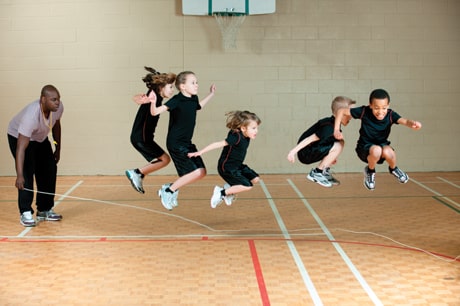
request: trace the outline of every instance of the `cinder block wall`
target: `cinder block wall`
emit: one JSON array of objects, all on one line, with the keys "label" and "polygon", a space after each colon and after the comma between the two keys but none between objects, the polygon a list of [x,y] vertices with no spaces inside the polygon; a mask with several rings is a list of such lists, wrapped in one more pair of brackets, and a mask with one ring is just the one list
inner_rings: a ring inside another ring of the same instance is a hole
[{"label": "cinder block wall", "polygon": [[[8,148],[6,130],[10,118],[29,102],[37,98],[43,85],[51,83],[60,89],[64,106],[62,152],[59,175],[123,174],[124,169],[143,165],[146,161],[130,146],[129,135],[137,107],[131,100],[132,95],[145,91],[141,78],[145,73],[143,66],[148,65],[165,72],[195,71],[199,79],[201,98],[206,95],[212,82],[218,86],[215,98],[199,113],[194,142],[200,147],[226,136],[224,112],[236,109],[246,109],[256,112],[263,120],[257,140],[251,143],[246,162],[260,173],[295,173],[308,171],[310,166],[288,163],[285,156],[303,131],[317,120],[330,114],[330,103],[334,96],[345,95],[357,100],[359,104],[367,104],[370,91],[375,88],[386,88],[392,96],[391,107],[405,117],[422,121],[423,129],[417,132],[401,126],[393,126],[391,141],[397,151],[400,167],[408,171],[460,170],[458,159],[460,146],[458,125],[460,84],[460,0],[278,0],[276,14],[247,17],[239,32],[236,50],[223,51],[217,22],[211,17],[182,16],[181,0],[18,0],[0,2],[0,135],[0,175],[15,175],[13,160]],[[347,145],[335,168],[337,172],[360,172],[364,164],[355,156],[354,147],[358,136],[359,120],[354,120],[344,129]],[[156,138],[161,145],[165,144],[168,113],[161,117]],[[209,152],[204,158],[209,173],[214,173],[219,152]],[[172,164],[159,174],[176,174]]]}]

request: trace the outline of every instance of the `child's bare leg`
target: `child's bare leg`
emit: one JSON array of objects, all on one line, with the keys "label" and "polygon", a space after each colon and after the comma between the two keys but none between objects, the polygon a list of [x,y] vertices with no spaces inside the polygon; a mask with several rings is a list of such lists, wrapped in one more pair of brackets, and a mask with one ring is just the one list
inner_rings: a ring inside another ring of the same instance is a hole
[{"label": "child's bare leg", "polygon": [[203,168],[199,168],[185,175],[180,177],[170,186],[169,187],[170,190],[174,192],[184,186],[194,182],[206,176],[206,169]]},{"label": "child's bare leg", "polygon": [[377,163],[380,159],[382,156],[382,147],[376,145],[372,145],[369,151],[368,160],[368,168],[371,169],[375,169]]},{"label": "child's bare leg", "polygon": [[170,158],[168,154],[165,153],[162,155],[157,159],[151,163],[148,164],[141,168],[139,168],[139,170],[143,175],[147,175],[153,172],[165,167],[166,166],[170,163]]},{"label": "child's bare leg", "polygon": [[[239,193],[248,191],[252,189],[252,186],[236,185],[235,185],[226,189],[225,192],[226,195],[231,195]],[[252,185],[253,184],[255,184],[259,182],[261,178],[257,177],[251,180]]]},{"label": "child's bare leg", "polygon": [[329,167],[334,164],[336,160],[342,151],[344,146],[344,142],[345,141],[341,140],[340,141],[336,141],[333,146],[330,150],[328,155],[325,157],[323,159],[318,166],[319,169],[322,170]]},{"label": "child's bare leg", "polygon": [[389,146],[384,146],[383,149],[382,157],[385,158],[386,161],[391,169],[394,169],[396,166],[396,155],[393,149]]}]

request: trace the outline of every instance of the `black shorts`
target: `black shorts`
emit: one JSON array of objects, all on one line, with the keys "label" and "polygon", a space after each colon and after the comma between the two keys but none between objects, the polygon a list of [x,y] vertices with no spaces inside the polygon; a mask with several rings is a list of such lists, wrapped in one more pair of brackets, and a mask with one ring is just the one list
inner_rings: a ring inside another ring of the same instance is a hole
[{"label": "black shorts", "polygon": [[333,142],[332,144],[328,145],[316,145],[318,144],[309,145],[299,151],[298,150],[297,156],[299,161],[304,164],[312,164],[312,163],[320,161],[329,154],[330,151],[334,144]]},{"label": "black shorts", "polygon": [[[355,150],[360,160],[367,164],[368,163],[368,159],[367,159],[369,155],[370,147],[374,145],[375,144],[367,144],[363,145],[357,145],[357,148],[356,146]],[[384,158],[380,158],[377,164],[384,164],[382,163],[386,160]],[[381,145],[376,145],[382,147],[390,144],[383,144]]]},{"label": "black shorts", "polygon": [[194,143],[187,146],[179,145],[175,147],[168,147],[168,150],[173,161],[177,172],[180,177],[192,172],[200,168],[205,169],[204,162],[200,156],[190,158],[186,155],[191,152],[196,152],[198,151]]},{"label": "black shorts", "polygon": [[251,181],[259,176],[257,173],[246,165],[243,165],[238,169],[227,171],[223,171],[219,166],[218,169],[219,175],[229,184],[232,186],[237,185],[249,186],[253,186],[252,182]]},{"label": "black shorts", "polygon": [[132,142],[132,144],[138,152],[142,154],[145,159],[149,162],[151,162],[163,155],[166,152],[155,142],[150,143],[140,142]]}]

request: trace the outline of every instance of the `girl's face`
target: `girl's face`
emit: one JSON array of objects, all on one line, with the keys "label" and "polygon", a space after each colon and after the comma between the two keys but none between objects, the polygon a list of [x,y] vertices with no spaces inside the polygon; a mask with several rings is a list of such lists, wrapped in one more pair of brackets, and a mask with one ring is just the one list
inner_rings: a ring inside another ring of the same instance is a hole
[{"label": "girl's face", "polygon": [[161,97],[165,98],[169,98],[173,95],[174,91],[174,84],[172,83],[170,84],[168,84],[161,89],[160,92]]},{"label": "girl's face", "polygon": [[252,120],[251,120],[248,125],[244,126],[241,127],[241,130],[244,136],[249,138],[251,139],[255,139],[257,135],[258,131],[258,125],[256,121]]},{"label": "girl's face", "polygon": [[185,83],[181,84],[180,85],[181,91],[183,95],[189,97],[193,95],[197,95],[198,93],[198,82],[196,76],[193,74],[188,74],[186,77]]},{"label": "girl's face", "polygon": [[389,106],[389,102],[387,98],[381,99],[375,99],[374,97],[369,105],[371,109],[373,114],[377,120],[383,120],[385,117],[388,111]]}]

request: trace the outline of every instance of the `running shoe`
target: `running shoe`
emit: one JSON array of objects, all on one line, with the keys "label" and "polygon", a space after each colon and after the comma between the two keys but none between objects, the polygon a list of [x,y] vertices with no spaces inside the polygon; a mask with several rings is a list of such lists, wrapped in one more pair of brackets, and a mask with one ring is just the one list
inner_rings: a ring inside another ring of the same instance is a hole
[{"label": "running shoe", "polygon": [[138,173],[134,172],[136,171],[132,169],[130,170],[126,170],[125,173],[127,177],[130,181],[134,189],[140,193],[144,194],[145,192],[143,188],[143,183],[142,185],[143,180],[142,175]]},{"label": "running shoe", "polygon": [[218,186],[215,186],[214,188],[213,195],[212,195],[210,203],[212,208],[215,208],[221,204],[221,203],[224,199],[221,193],[221,191],[224,189]]},{"label": "running shoe", "polygon": [[397,167],[392,171],[389,168],[389,172],[397,178],[400,183],[407,183],[409,180],[409,176],[403,171]]},{"label": "running shoe", "polygon": [[369,190],[374,190],[375,188],[375,172],[369,172],[369,169],[367,165],[364,169],[364,186]]},{"label": "running shoe", "polygon": [[172,210],[174,206],[173,201],[174,203],[174,193],[172,193],[165,190],[171,185],[169,184],[165,184],[164,183],[158,192],[159,197],[160,195],[162,205],[168,210]]},{"label": "running shoe", "polygon": [[[223,197],[225,198],[223,198],[226,205],[228,206],[232,205],[233,202],[235,198],[235,195],[234,194],[230,194],[225,196]],[[226,183],[223,187],[225,190],[231,187],[230,185]]]},{"label": "running shoe", "polygon": [[329,167],[328,167],[323,170],[323,174],[328,180],[332,185],[340,185],[340,181],[338,180],[334,177],[332,175]]},{"label": "running shoe", "polygon": [[40,221],[44,221],[42,220],[49,221],[58,221],[62,220],[62,215],[58,214],[53,211],[53,209],[51,209],[47,211],[37,212],[37,220]]},{"label": "running shoe", "polygon": [[25,211],[27,212],[22,213],[20,217],[20,221],[21,225],[25,226],[26,227],[32,227],[36,226],[36,222],[32,215],[31,211]]},{"label": "running shoe", "polygon": [[315,182],[324,187],[332,187],[332,184],[328,179],[323,173],[324,172],[315,172],[315,168],[314,170],[313,168],[307,176],[307,178],[311,181]]}]

